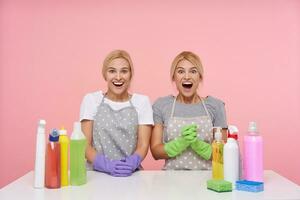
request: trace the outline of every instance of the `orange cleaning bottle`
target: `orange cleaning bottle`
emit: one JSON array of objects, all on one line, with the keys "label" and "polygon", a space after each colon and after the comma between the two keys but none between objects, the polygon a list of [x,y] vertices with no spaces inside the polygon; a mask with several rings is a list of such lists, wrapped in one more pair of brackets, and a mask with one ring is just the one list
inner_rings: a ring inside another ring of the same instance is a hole
[{"label": "orange cleaning bottle", "polygon": [[45,187],[50,188],[60,188],[61,185],[60,180],[60,145],[58,141],[59,139],[59,135],[57,130],[53,129],[51,133],[49,135],[49,141],[46,148],[46,158],[45,169],[46,167],[45,174]]}]

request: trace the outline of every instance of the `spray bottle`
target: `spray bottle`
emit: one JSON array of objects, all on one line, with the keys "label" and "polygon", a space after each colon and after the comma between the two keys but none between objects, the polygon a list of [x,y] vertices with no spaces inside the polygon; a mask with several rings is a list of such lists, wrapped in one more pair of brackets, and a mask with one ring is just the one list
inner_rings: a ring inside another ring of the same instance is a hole
[{"label": "spray bottle", "polygon": [[249,125],[248,131],[248,135],[244,136],[244,179],[251,181],[263,182],[263,140],[261,135],[259,135],[257,127],[256,122],[250,122]]},{"label": "spray bottle", "polygon": [[46,154],[46,162],[45,181],[45,186],[48,188],[60,188],[61,183],[60,174],[60,145],[58,141],[59,139],[59,135],[58,130],[54,129],[53,129],[51,133],[49,135],[49,141],[47,145]]},{"label": "spray bottle", "polygon": [[215,179],[220,180],[224,179],[223,166],[223,150],[224,144],[222,140],[222,136],[221,127],[216,127],[215,138],[212,144],[212,178]]},{"label": "spray bottle", "polygon": [[81,185],[86,183],[86,168],[85,151],[87,142],[85,137],[82,131],[81,130],[81,126],[80,122],[74,122],[73,132],[71,136],[70,145],[70,184],[73,185]]},{"label": "spray bottle", "polygon": [[61,186],[65,186],[69,185],[68,170],[68,157],[69,143],[69,139],[67,135],[67,131],[62,127],[59,132],[60,136],[59,135],[60,150],[61,148],[60,159],[60,163],[61,169],[60,167],[61,173]]},{"label": "spray bottle", "polygon": [[239,147],[237,141],[237,136],[238,130],[236,126],[230,125],[228,127],[229,132],[227,142],[224,146],[224,180],[231,182],[234,185],[237,180],[239,180]]},{"label": "spray bottle", "polygon": [[42,120],[39,120],[37,132],[36,143],[36,149],[35,162],[34,181],[34,187],[37,188],[42,188],[44,187],[45,177],[45,145],[46,147],[45,138],[45,129],[46,121],[41,119]]}]

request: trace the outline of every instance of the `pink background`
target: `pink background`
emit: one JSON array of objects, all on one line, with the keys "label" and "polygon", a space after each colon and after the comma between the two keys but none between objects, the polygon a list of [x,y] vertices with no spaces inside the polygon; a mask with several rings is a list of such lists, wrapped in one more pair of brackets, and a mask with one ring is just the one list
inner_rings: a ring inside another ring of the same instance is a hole
[{"label": "pink background", "polygon": [[[36,130],[38,119],[43,118],[47,120],[47,132],[54,127],[66,126],[70,134],[73,122],[79,118],[79,108],[84,93],[106,88],[106,84],[102,79],[100,69],[101,63],[108,52],[115,49],[125,49],[131,54],[135,68],[135,74],[131,90],[148,95],[152,102],[158,97],[177,92],[169,79],[169,69],[173,58],[184,49],[196,52],[202,59],[205,69],[205,79],[202,95],[210,94],[226,101],[226,107],[229,123],[238,125],[240,132],[240,139],[246,133],[248,122],[255,119],[258,123],[260,131],[264,138],[264,168],[274,170],[300,185],[300,168],[299,153],[300,129],[299,124],[300,110],[300,0],[244,1],[177,1],[153,2],[129,1],[96,1],[92,2],[82,1],[71,2],[53,1],[27,1],[22,2],[3,0],[0,3],[0,140],[0,188],[33,169],[34,163]],[[163,161],[154,161],[149,153],[143,164],[146,169],[160,169]]]}]

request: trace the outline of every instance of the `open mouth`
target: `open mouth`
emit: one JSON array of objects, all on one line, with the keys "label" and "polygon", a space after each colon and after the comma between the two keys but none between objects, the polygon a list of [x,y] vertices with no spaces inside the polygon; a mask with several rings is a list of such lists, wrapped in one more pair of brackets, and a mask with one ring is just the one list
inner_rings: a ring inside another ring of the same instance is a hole
[{"label": "open mouth", "polygon": [[192,88],[193,84],[192,82],[186,81],[187,82],[183,82],[182,85],[184,88],[188,89]]},{"label": "open mouth", "polygon": [[124,85],[124,82],[113,82],[113,85],[117,87],[120,87]]}]

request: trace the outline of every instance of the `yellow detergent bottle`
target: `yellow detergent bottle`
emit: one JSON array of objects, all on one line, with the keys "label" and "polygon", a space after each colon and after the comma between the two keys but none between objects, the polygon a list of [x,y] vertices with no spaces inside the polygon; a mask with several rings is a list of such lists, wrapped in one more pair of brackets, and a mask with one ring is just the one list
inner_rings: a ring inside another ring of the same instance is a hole
[{"label": "yellow detergent bottle", "polygon": [[62,127],[59,132],[60,136],[59,135],[60,151],[61,149],[60,155],[61,177],[61,187],[69,185],[68,167],[68,159],[69,143],[69,139],[67,135],[67,131]]},{"label": "yellow detergent bottle", "polygon": [[218,180],[222,180],[224,179],[223,162],[223,150],[224,144],[222,140],[222,137],[221,128],[216,126],[215,139],[212,144],[212,178]]}]

